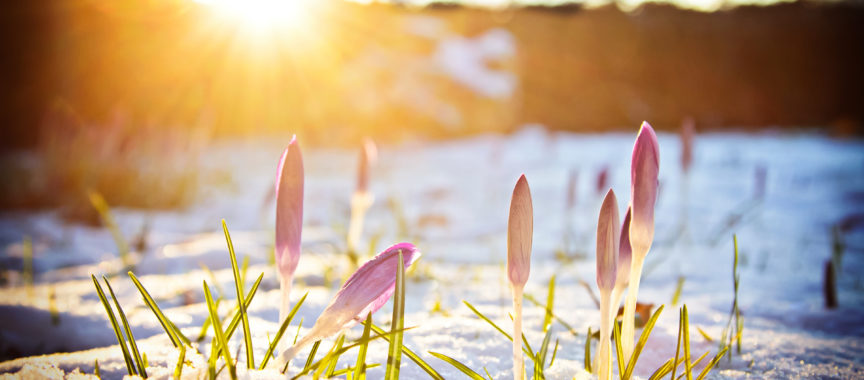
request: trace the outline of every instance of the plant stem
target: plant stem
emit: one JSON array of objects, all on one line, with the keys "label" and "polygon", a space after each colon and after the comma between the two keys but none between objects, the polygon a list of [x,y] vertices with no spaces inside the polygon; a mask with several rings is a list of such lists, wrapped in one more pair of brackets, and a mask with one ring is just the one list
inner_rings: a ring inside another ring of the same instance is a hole
[{"label": "plant stem", "polygon": [[613,317],[611,314],[611,299],[610,290],[601,290],[601,319],[600,336],[599,340],[600,348],[598,356],[599,365],[598,376],[598,380],[611,380],[611,349],[610,342],[611,324]]},{"label": "plant stem", "polygon": [[285,319],[291,311],[290,302],[290,293],[292,285],[293,276],[289,276],[283,275],[281,278],[280,290],[281,296],[281,303],[279,315],[279,323],[281,324]]},{"label": "plant stem", "polygon": [[513,289],[513,297],[514,315],[513,321],[514,327],[513,340],[513,376],[514,380],[523,380],[523,370],[522,341],[519,337],[522,337],[522,302],[523,288],[514,286]]},{"label": "plant stem", "polygon": [[625,362],[629,362],[633,350],[635,330],[635,312],[639,287],[644,260],[647,252],[634,252],[633,253],[630,275],[629,288],[624,309],[622,324],[622,341],[623,357]]}]

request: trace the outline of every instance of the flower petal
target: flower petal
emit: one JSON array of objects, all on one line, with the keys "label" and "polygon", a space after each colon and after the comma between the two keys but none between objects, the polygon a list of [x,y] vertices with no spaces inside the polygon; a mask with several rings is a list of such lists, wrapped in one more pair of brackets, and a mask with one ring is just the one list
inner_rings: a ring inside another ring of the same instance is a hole
[{"label": "flower petal", "polygon": [[517,182],[512,194],[508,224],[508,254],[507,269],[509,280],[514,286],[523,287],[529,278],[530,270],[530,261],[533,233],[533,208],[530,189],[523,173]]},{"label": "flower petal", "polygon": [[596,260],[596,279],[599,288],[603,290],[612,290],[615,284],[618,258],[619,234],[619,219],[617,199],[613,190],[611,188],[607,193],[602,204],[598,218],[597,237]]},{"label": "flower petal", "polygon": [[275,255],[280,274],[284,276],[292,276],[299,261],[303,218],[304,175],[302,157],[299,145],[295,136],[283,153],[279,163],[276,185],[276,230]]},{"label": "flower petal", "polygon": [[629,236],[629,231],[631,215],[631,207],[628,207],[620,230],[619,251],[618,255],[616,287],[622,290],[628,286],[629,282],[630,271],[632,256],[632,251]]},{"label": "flower petal", "polygon": [[630,240],[634,253],[645,255],[650,248],[654,234],[654,210],[657,197],[659,166],[659,146],[656,135],[653,129],[647,122],[643,122],[636,140],[632,154],[631,169],[631,199],[632,211],[630,229]]}]

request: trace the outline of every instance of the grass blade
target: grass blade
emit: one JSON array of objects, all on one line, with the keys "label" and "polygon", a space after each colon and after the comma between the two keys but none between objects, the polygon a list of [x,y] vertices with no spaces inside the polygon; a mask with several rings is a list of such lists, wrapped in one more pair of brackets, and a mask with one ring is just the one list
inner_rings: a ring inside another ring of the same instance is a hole
[{"label": "grass blade", "polygon": [[353,380],[365,380],[367,367],[365,361],[368,348],[368,340],[372,325],[371,313],[369,313],[364,323],[364,328],[362,337],[361,339],[365,342],[360,346],[353,374]]},{"label": "grass blade", "polygon": [[205,280],[203,283],[203,288],[211,322],[217,342],[220,346],[225,363],[229,370],[229,373],[232,379],[237,379],[236,369],[230,355],[226,339],[222,330],[217,311],[208,286]]},{"label": "grass blade", "polygon": [[726,347],[717,354],[706,366],[699,375],[696,380],[702,380],[719,361],[726,353],[729,347]]},{"label": "grass blade", "polygon": [[103,280],[104,280],[111,296],[113,300],[125,332],[128,340],[132,356],[137,366],[139,375],[144,378],[147,378],[146,369],[146,365],[142,359],[136,342],[130,326],[124,312],[119,303],[107,278],[103,275]]},{"label": "grass blade", "polygon": [[103,196],[97,191],[91,189],[86,192],[90,202],[99,215],[102,222],[111,233],[117,247],[119,256],[120,256],[124,266],[131,269],[132,265],[129,246],[126,240],[123,236],[114,218],[109,206]]},{"label": "grass blade", "polygon": [[276,334],[273,340],[270,344],[259,367],[259,370],[263,370],[266,366],[270,358],[273,357],[273,354],[279,342],[290,323],[297,312],[299,308],[303,303],[308,295],[308,291],[294,306],[285,319]]},{"label": "grass blade", "polygon": [[543,331],[545,334],[551,325],[552,320],[553,316],[554,303],[555,283],[555,275],[552,275],[549,281],[548,290],[547,300],[545,309],[545,313],[542,332]]},{"label": "grass blade", "polygon": [[454,367],[458,369],[465,374],[470,378],[474,380],[485,380],[482,376],[465,365],[454,359],[446,355],[435,352],[429,351],[429,355],[430,354],[441,360],[446,362]]},{"label": "grass blade", "polygon": [[97,358],[94,362],[94,374],[97,378],[101,379],[101,371],[99,365],[98,360]]},{"label": "grass blade", "polygon": [[185,346],[181,345],[180,348],[180,353],[178,359],[177,365],[175,367],[174,375],[174,379],[178,379],[176,380],[182,379],[182,374],[183,366],[185,362],[186,349]]},{"label": "grass blade", "polygon": [[232,241],[228,230],[226,221],[222,218],[222,225],[229,252],[232,269],[234,278],[237,301],[239,312],[243,327],[247,366],[248,369],[252,369],[255,367],[254,362],[254,355],[248,317],[243,295],[242,282]]},{"label": "grass blade", "polygon": [[[553,319],[555,320],[560,324],[567,329],[570,334],[574,336],[578,336],[578,334],[573,327],[557,315],[550,309],[547,308],[546,312],[552,315]],[[528,300],[537,306],[544,307],[538,300],[526,292],[523,297]]]},{"label": "grass blade", "polygon": [[689,321],[687,307],[685,303],[682,308],[683,332],[684,358],[685,372],[687,380],[692,380],[692,369],[690,353],[689,330]]},{"label": "grass blade", "polygon": [[130,376],[137,374],[134,365],[132,361],[116,318],[113,312],[102,288],[95,276],[96,275],[91,275],[92,280],[96,288],[99,297],[109,317],[110,322],[115,333],[115,336],[119,344],[122,351],[127,368],[127,371]]},{"label": "grass blade", "polygon": [[[445,379],[426,362],[415,353],[403,345],[402,346],[402,352],[410,359],[434,379],[437,380],[442,380]],[[383,339],[388,340],[389,342],[389,337],[384,330],[377,326],[372,324],[371,328],[376,334],[383,335]]]},{"label": "grass blade", "polygon": [[588,330],[586,337],[585,345],[584,366],[585,370],[590,373],[593,373],[592,369],[591,360],[591,344],[590,346],[592,331],[589,325]]},{"label": "grass blade", "polygon": [[[471,304],[467,301],[463,300],[463,303],[467,306],[480,318],[489,324],[509,340],[512,341],[512,336],[501,328],[478,310]],[[523,351],[532,361],[536,359],[534,353],[531,348],[523,334]]]},{"label": "grass blade", "polygon": [[164,330],[176,348],[183,344],[192,345],[189,341],[165,315],[138,279],[133,272],[129,271],[128,274],[140,292],[146,304],[156,316]]},{"label": "grass blade", "polygon": [[[352,374],[357,372],[357,367],[351,367],[349,366],[345,368],[335,371],[331,376],[335,377]],[[364,374],[366,369],[375,368],[380,366],[380,364],[374,363],[368,365],[364,365]],[[355,376],[354,378],[349,377],[349,379],[354,380],[358,380]]]},{"label": "grass blade", "polygon": [[658,380],[663,377],[667,372],[671,371],[673,359],[667,359],[667,361],[657,369],[655,371],[649,378],[649,380]]},{"label": "grass blade", "polygon": [[553,351],[552,356],[550,360],[549,366],[546,368],[552,367],[553,364],[558,350],[559,345],[559,341],[557,338],[555,344]]},{"label": "grass blade", "polygon": [[624,364],[623,349],[621,341],[621,324],[614,320],[613,327],[613,337],[616,353],[616,361],[618,365],[618,370],[620,380],[624,380],[623,373],[624,375]]},{"label": "grass blade", "polygon": [[[230,340],[237,328],[240,323],[240,314],[235,312],[228,326],[225,330],[226,340]],[[253,285],[248,294],[245,300],[246,308],[250,305],[253,298],[257,292],[259,286],[263,278],[264,273],[261,273],[256,281]],[[221,352],[221,348],[219,348],[216,355],[218,357]]]},{"label": "grass blade", "polygon": [[642,350],[647,342],[647,340],[659,316],[664,308],[664,305],[661,305],[644,326],[642,332],[630,358],[626,368],[624,378],[626,379],[630,379],[635,368],[635,365]]},{"label": "grass blade", "polygon": [[405,275],[403,254],[399,249],[398,256],[398,260],[396,271],[396,277],[395,290],[393,298],[393,310],[391,322],[391,333],[389,343],[387,364],[385,376],[385,380],[394,380],[398,379],[401,365],[401,351],[403,336],[401,331],[404,327],[405,286],[404,275]]},{"label": "grass blade", "polygon": [[[690,367],[691,369],[696,367],[710,352],[711,351],[707,351],[704,353],[691,364]],[[679,380],[686,375],[684,373],[677,378]]]},{"label": "grass blade", "polygon": [[672,362],[672,366],[671,370],[672,374],[670,380],[675,380],[675,374],[679,361],[678,359],[680,350],[682,334],[683,330],[683,308],[679,308],[679,327],[677,339],[676,344],[676,349],[675,356]]},{"label": "grass blade", "polygon": [[[368,342],[381,338],[386,339],[389,333],[382,331],[382,334],[377,334],[367,340],[362,340],[362,339],[355,341],[350,345],[342,347],[341,349],[333,352],[332,354],[336,354],[340,355],[345,352],[356,347]],[[293,380],[298,379],[302,377],[311,371],[317,370],[320,366],[324,364],[326,357],[303,369],[302,371],[291,378]],[[283,374],[287,368],[287,363],[286,368],[282,370]],[[373,367],[370,364],[369,368]],[[401,331],[407,330],[406,328]]]},{"label": "grass blade", "polygon": [[345,339],[345,335],[342,333],[334,346],[335,347],[330,350],[333,351],[329,360],[329,363],[325,372],[324,373],[326,378],[331,378],[335,370],[338,360],[341,355],[338,353],[341,349],[344,343]]},{"label": "grass blade", "polygon": [[[319,339],[318,341],[314,342],[314,343],[305,363],[304,367],[304,371],[310,370],[310,366],[312,365],[315,355],[316,354],[321,342]],[[287,362],[286,364],[286,370],[287,368]],[[283,372],[284,374],[284,369]]]}]

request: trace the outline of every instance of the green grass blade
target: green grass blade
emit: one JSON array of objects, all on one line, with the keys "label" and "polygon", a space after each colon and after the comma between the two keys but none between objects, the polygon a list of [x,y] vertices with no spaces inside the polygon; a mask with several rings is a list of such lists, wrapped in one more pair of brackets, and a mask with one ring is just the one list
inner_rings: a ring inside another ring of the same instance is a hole
[{"label": "green grass blade", "polygon": [[222,218],[222,225],[229,252],[232,269],[234,278],[237,301],[240,317],[242,322],[246,354],[247,368],[251,369],[255,368],[254,361],[254,353],[252,343],[252,339],[250,331],[248,317],[243,295],[242,282],[234,248],[229,232],[226,221]]},{"label": "green grass blade", "polygon": [[[386,339],[389,333],[383,331],[383,334],[377,334],[365,341],[361,339],[353,342],[352,344],[343,347],[339,350],[333,352],[332,354],[341,354],[347,351],[363,344],[377,339],[382,338]],[[302,377],[311,371],[315,371],[322,365],[326,362],[327,357],[325,357],[303,369],[303,370],[291,378],[292,380],[301,378]],[[284,373],[287,368],[287,363],[282,372]],[[403,329],[404,331],[408,329]],[[373,366],[369,366],[370,368]]]},{"label": "green grass blade", "polygon": [[559,341],[557,338],[555,344],[553,351],[552,356],[550,360],[549,366],[546,368],[552,367],[553,364],[556,357],[559,345]]},{"label": "green grass blade", "polygon": [[728,349],[728,347],[720,351],[706,366],[699,375],[696,380],[703,380],[703,379],[719,361],[726,353]]},{"label": "green grass blade", "polygon": [[174,379],[178,379],[176,380],[182,379],[182,372],[185,361],[186,350],[185,346],[180,345],[180,351],[177,364],[176,363],[174,374]]},{"label": "green grass blade", "polygon": [[[707,351],[704,353],[691,364],[690,367],[691,369],[696,367],[710,352],[711,351]],[[681,374],[677,379],[681,380],[680,379],[685,376],[685,374]]]},{"label": "green grass blade", "polygon": [[343,333],[339,338],[334,346],[335,347],[330,350],[333,351],[329,360],[329,363],[325,372],[324,373],[326,378],[332,377],[334,372],[335,372],[339,357],[342,356],[338,353],[341,349],[345,340],[345,336]]},{"label": "green grass blade", "polygon": [[535,355],[538,359],[534,364],[535,379],[545,379],[544,369],[546,358],[548,354],[548,348],[551,338],[552,330],[548,329],[545,334],[542,342],[540,351]]},{"label": "green grass blade", "polygon": [[664,376],[670,371],[671,371],[673,359],[667,359],[667,361],[662,365],[655,370],[649,378],[649,380],[658,380]]},{"label": "green grass blade", "polygon": [[621,325],[617,321],[613,321],[613,339],[616,352],[616,361],[618,365],[618,371],[620,380],[624,380],[623,373],[624,375],[624,364],[623,349],[621,341]]},{"label": "green grass blade", "polygon": [[115,336],[122,351],[127,368],[127,371],[130,376],[137,374],[133,363],[125,343],[125,341],[116,318],[113,312],[102,288],[95,276],[96,275],[91,275],[92,280],[96,288],[99,297],[109,317],[110,322],[115,333]]},{"label": "green grass blade", "polygon": [[671,371],[672,374],[670,380],[675,380],[675,374],[679,361],[679,355],[681,344],[683,328],[683,308],[679,308],[679,327],[677,339],[676,344],[676,349],[675,356],[672,362],[672,366]]},{"label": "green grass blade", "polygon": [[146,305],[147,305],[156,316],[164,330],[171,340],[175,347],[178,347],[188,340],[170,321],[164,314],[149,293],[134,274],[133,272],[129,271],[128,274],[138,289],[142,296]]},{"label": "green grass blade", "polygon": [[101,379],[101,371],[99,365],[98,360],[97,358],[94,362],[94,374],[97,378]]},{"label": "green grass blade", "polygon": [[[205,318],[204,322],[202,324],[201,328],[197,337],[195,340],[197,342],[201,342],[206,336],[207,331],[209,330],[210,324],[210,320],[209,318]],[[218,311],[218,308],[222,299],[220,295],[215,301],[215,304]]]},{"label": "green grass blade", "polygon": [[[508,339],[512,342],[512,336],[501,328],[478,310],[470,303],[467,301],[463,300],[463,303],[467,306],[481,319],[489,324]],[[523,347],[523,351],[532,361],[535,360],[535,355],[528,344],[523,333],[523,343],[525,343]]]},{"label": "green grass blade", "polygon": [[554,305],[555,283],[555,275],[552,275],[549,281],[548,290],[547,300],[545,309],[545,313],[542,332],[546,333],[550,326],[552,322]]},{"label": "green grass blade", "polygon": [[279,342],[290,323],[302,304],[303,304],[308,295],[308,291],[292,308],[286,318],[283,322],[273,340],[270,344],[259,367],[259,370],[263,370],[266,366],[269,360],[273,355]]},{"label": "green grass blade", "polygon": [[[351,375],[352,373],[356,373],[357,367],[348,366],[346,368],[335,371],[332,376],[335,377],[346,375]],[[382,365],[375,363],[373,364],[364,365],[365,369],[376,368]],[[352,380],[357,380],[357,377],[348,377]]]},{"label": "green grass blade", "polygon": [[585,370],[590,373],[593,373],[592,369],[591,360],[591,344],[590,346],[592,331],[589,325],[588,330],[586,337],[585,345],[584,366]]},{"label": "green grass blade", "polygon": [[679,276],[677,281],[676,288],[673,294],[672,300],[671,301],[671,305],[674,306],[678,304],[683,288],[683,286],[685,282],[685,277],[683,276]]},{"label": "green grass blade", "polygon": [[292,344],[296,344],[299,336],[300,331],[302,327],[304,320],[301,316],[301,319],[299,323],[298,322],[298,327]]},{"label": "green grass blade", "polygon": [[692,380],[692,369],[690,353],[689,330],[689,321],[687,307],[685,303],[682,308],[683,330],[684,359],[686,379]]},{"label": "green grass blade", "polygon": [[[239,313],[234,313],[233,317],[225,331],[226,340],[230,340],[237,328],[240,323],[240,317]],[[257,292],[259,286],[263,278],[264,273],[261,273],[256,281],[248,293],[248,295],[245,300],[246,308],[250,305],[252,300]],[[221,352],[217,352],[217,358]]]},{"label": "green grass blade", "polygon": [[220,346],[225,363],[229,370],[229,373],[232,379],[237,379],[236,369],[229,352],[226,338],[222,330],[215,304],[206,281],[203,281],[203,288],[211,322],[217,342]]},{"label": "green grass blade", "polygon": [[129,346],[131,350],[132,357],[137,365],[139,375],[144,378],[147,378],[146,369],[146,365],[142,359],[136,342],[130,326],[123,310],[118,301],[111,285],[107,278],[103,275],[103,280],[104,280],[111,296],[113,300],[125,332],[127,338],[129,342]]},{"label": "green grass blade", "polygon": [[659,316],[664,308],[662,304],[651,317],[643,328],[638,341],[629,360],[628,364],[625,370],[624,379],[630,379],[635,368],[635,365],[642,350],[647,342],[647,340]]},{"label": "green grass blade", "polygon": [[309,370],[311,365],[312,365],[315,355],[316,354],[321,342],[319,339],[318,341],[314,342],[314,343],[305,363],[304,367],[304,371],[305,371]]},{"label": "green grass blade", "polygon": [[[391,331],[401,331],[404,327],[405,286],[404,275],[405,275],[403,254],[399,249],[396,273],[395,291],[393,298],[393,309],[391,327]],[[391,332],[389,343],[387,363],[385,377],[386,380],[394,380],[398,379],[401,365],[401,351],[403,336],[401,332]]]},{"label": "green grass blade", "polygon": [[[402,345],[402,352],[410,359],[434,379],[439,380],[443,380],[444,378],[426,362],[410,349]],[[371,329],[377,334],[382,335],[384,339],[389,341],[389,335],[383,335],[387,333],[384,330],[377,326],[373,324]]]},{"label": "green grass blade", "polygon": [[[552,315],[553,319],[567,329],[570,334],[574,336],[578,336],[578,334],[573,327],[557,315],[554,313],[552,309],[547,308],[546,312]],[[538,300],[526,292],[523,297],[528,300],[535,305],[541,307],[545,307]]]},{"label": "green grass blade", "polygon": [[429,355],[430,354],[441,360],[446,362],[459,370],[465,374],[470,378],[474,380],[485,380],[482,376],[465,365],[454,359],[446,355],[435,352],[429,351]]},{"label": "green grass blade", "polygon": [[365,341],[360,347],[358,353],[356,362],[353,373],[353,380],[366,380],[366,371],[367,367],[365,362],[368,349],[368,340],[372,325],[371,313],[369,313],[364,323],[364,327],[363,334],[361,339]]}]

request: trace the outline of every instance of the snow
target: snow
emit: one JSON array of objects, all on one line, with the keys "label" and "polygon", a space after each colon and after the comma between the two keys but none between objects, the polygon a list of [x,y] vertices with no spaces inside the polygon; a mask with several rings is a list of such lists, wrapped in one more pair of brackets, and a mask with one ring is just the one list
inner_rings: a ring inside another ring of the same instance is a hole
[{"label": "snow", "polygon": [[[822,296],[823,265],[832,255],[832,226],[864,216],[864,143],[799,132],[762,134],[701,134],[696,137],[693,166],[688,176],[679,169],[680,144],[676,135],[660,133],[661,169],[655,244],[648,256],[639,295],[641,301],[666,306],[636,368],[643,379],[674,354],[678,326],[677,306],[670,303],[679,275],[685,278],[681,299],[689,308],[693,357],[718,347],[699,336],[696,326],[718,340],[732,304],[732,233],[739,237],[741,285],[739,300],[744,319],[741,354],[722,362],[709,378],[854,378],[864,376],[864,226],[850,222],[843,235],[846,248],[838,278],[840,308],[826,311]],[[589,378],[583,367],[585,331],[599,327],[599,313],[579,280],[594,285],[594,237],[601,196],[595,189],[596,172],[607,166],[623,212],[629,188],[629,158],[635,133],[591,135],[552,133],[534,125],[510,136],[492,134],[450,141],[381,147],[371,185],[376,201],[367,216],[364,241],[374,240],[375,252],[404,239],[415,243],[424,254],[408,275],[405,325],[415,327],[405,333],[404,343],[448,379],[465,376],[427,351],[449,355],[481,373],[485,367],[494,378],[511,377],[510,343],[461,303],[466,300],[507,330],[510,296],[504,269],[509,197],[518,175],[526,173],[534,197],[535,229],[532,271],[525,292],[543,303],[549,278],[556,274],[555,312],[579,333],[574,337],[559,323],[552,324],[560,347],[548,378]],[[146,221],[150,226],[147,251],[137,254],[136,274],[172,321],[194,340],[207,316],[201,285],[203,279],[228,299],[219,310],[224,316],[235,302],[231,269],[219,219],[226,218],[239,258],[250,258],[246,288],[262,272],[265,278],[249,310],[256,358],[260,362],[270,337],[275,333],[279,301],[278,278],[268,259],[273,243],[273,204],[267,199],[284,140],[278,144],[271,139],[224,143],[211,147],[201,159],[202,168],[221,168],[231,174],[230,183],[208,189],[197,204],[184,210],[156,211],[113,209],[124,236],[134,236]],[[0,261],[11,282],[0,289],[0,355],[11,360],[0,363],[0,377],[81,377],[92,373],[97,358],[104,378],[122,378],[126,373],[123,358],[89,276],[116,273],[122,266],[107,230],[62,223],[55,211],[0,214]],[[293,338],[300,317],[305,332],[350,272],[344,252],[350,197],[354,183],[356,151],[304,148],[306,187],[303,251],[291,296],[295,301],[308,291],[309,296],[285,337]],[[171,377],[178,355],[127,276],[109,276],[142,350],[148,355],[150,376]],[[540,349],[543,309],[525,300],[524,330],[535,351]],[[23,235],[33,237],[36,283],[30,290],[21,280]],[[183,377],[200,378],[206,374],[206,357],[189,351]],[[579,171],[576,207],[565,210],[566,185],[570,171]],[[386,363],[386,342],[376,341],[370,347],[367,363]],[[403,378],[427,378],[423,371],[403,356]],[[754,188],[760,166],[767,182],[761,199]],[[374,316],[379,327],[389,324],[389,305]],[[252,378],[279,377],[273,370],[245,374]],[[353,365],[356,351],[348,351],[338,366]],[[201,353],[210,353],[210,337],[195,345]],[[399,218],[407,219],[408,237],[399,236]],[[52,292],[60,324],[51,324]],[[383,378],[382,366],[369,370],[369,378]],[[230,343],[235,350],[244,344],[239,331]],[[569,248],[563,245],[568,224],[572,231]],[[348,338],[360,337],[359,325],[348,332]],[[297,373],[303,360],[294,360],[290,372]],[[556,259],[556,252],[566,248],[568,259]],[[322,344],[319,355],[332,344],[332,338]]]}]

